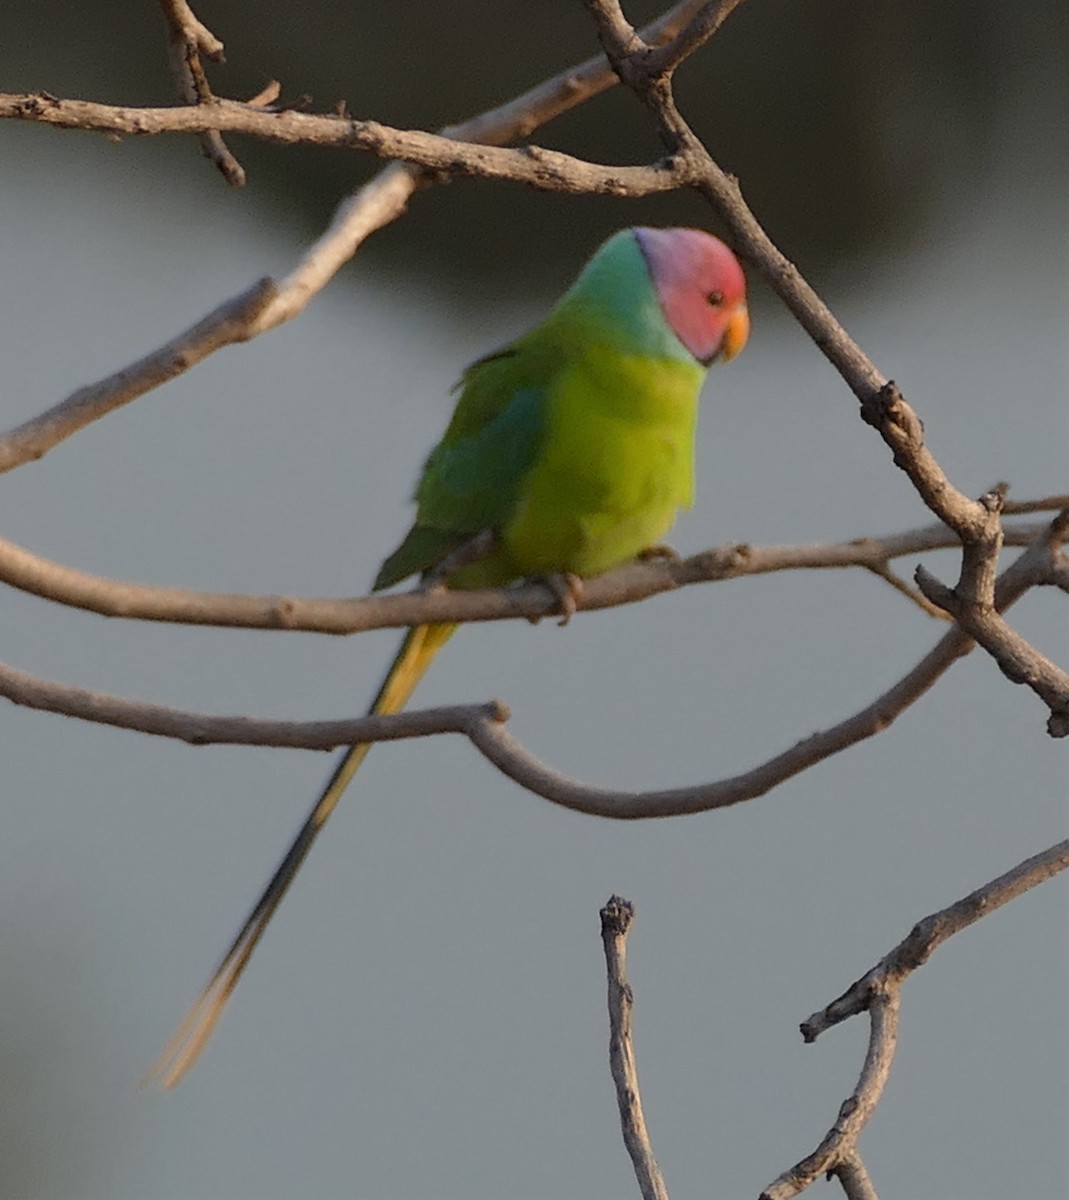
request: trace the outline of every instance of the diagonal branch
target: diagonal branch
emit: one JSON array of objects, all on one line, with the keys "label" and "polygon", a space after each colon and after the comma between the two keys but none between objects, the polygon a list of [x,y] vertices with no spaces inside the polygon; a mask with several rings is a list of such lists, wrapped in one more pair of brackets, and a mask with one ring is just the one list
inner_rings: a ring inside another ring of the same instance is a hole
[{"label": "diagonal branch", "polygon": [[921,920],[906,938],[842,995],[800,1025],[804,1039],[810,1043],[830,1027],[867,1010],[870,1016],[869,1046],[859,1085],[843,1104],[838,1119],[816,1150],[783,1174],[762,1193],[760,1200],[785,1200],[798,1194],[825,1172],[857,1172],[856,1139],[877,1104],[888,1077],[894,1053],[902,987],[911,974],[922,965],[944,941],[1025,892],[1069,868],[1069,840],[1063,841],[1032,857],[948,907]]},{"label": "diagonal branch", "polygon": [[867,1009],[873,989],[901,985],[914,971],[927,962],[933,952],[950,938],[1009,902],[1069,867],[1069,838],[1029,858],[946,908],[926,917],[915,925],[907,936],[838,998],[803,1022],[801,1029],[805,1042],[812,1042],[828,1029]]},{"label": "diagonal branch", "polygon": [[93,384],[80,388],[55,406],[0,436],[0,474],[41,457],[49,450],[87,425],[183,373],[217,349],[250,338],[259,318],[277,298],[277,290],[271,280],[266,278],[221,305],[189,329],[141,359]]},{"label": "diagonal branch", "polygon": [[584,0],[593,17],[605,52],[620,78],[653,113],[666,146],[735,235],[740,252],[755,264],[858,398],[862,419],[877,430],[927,507],[958,535],[963,549],[958,585],[951,592],[921,569],[914,578],[925,599],[950,613],[964,630],[984,646],[1011,680],[1028,684],[1050,708],[1048,731],[1054,737],[1069,735],[1069,674],[1050,662],[1000,618],[994,608],[994,587],[1002,539],[1001,514],[1006,488],[1001,485],[975,502],[955,487],[925,443],[923,424],[892,381],[885,379],[799,273],[773,243],[743,199],[737,181],[720,168],[678,112],[671,89],[670,66],[652,61],[648,49],[625,19],[618,0]]}]

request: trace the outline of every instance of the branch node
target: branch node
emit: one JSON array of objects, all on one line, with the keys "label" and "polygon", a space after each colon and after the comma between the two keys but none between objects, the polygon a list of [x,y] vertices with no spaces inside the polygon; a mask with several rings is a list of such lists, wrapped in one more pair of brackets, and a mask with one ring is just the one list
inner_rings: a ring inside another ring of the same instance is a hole
[{"label": "branch node", "polygon": [[878,429],[887,421],[895,418],[900,405],[904,403],[904,397],[893,380],[888,380],[879,388],[865,397],[860,406],[860,415],[864,422]]}]

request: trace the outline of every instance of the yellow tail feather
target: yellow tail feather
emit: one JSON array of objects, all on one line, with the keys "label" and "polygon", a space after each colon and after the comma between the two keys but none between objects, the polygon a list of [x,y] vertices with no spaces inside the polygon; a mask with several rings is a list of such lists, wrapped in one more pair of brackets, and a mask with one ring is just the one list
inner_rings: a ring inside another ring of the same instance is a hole
[{"label": "yellow tail feather", "polygon": [[[372,743],[359,743],[346,750],[262,894],[209,981],[150,1070],[144,1082],[159,1082],[164,1088],[173,1088],[193,1065],[210,1038],[256,946],[314,842],[370,748]],[[369,716],[400,712],[436,655],[458,627],[454,624],[431,624],[411,627],[408,631],[369,710]]]}]

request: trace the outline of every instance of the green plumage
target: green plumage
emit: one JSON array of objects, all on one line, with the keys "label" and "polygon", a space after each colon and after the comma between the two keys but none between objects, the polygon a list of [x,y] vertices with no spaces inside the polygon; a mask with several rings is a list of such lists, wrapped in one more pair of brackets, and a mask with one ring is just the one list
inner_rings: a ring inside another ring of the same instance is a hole
[{"label": "green plumage", "polygon": [[452,421],[425,464],[416,493],[418,519],[400,547],[385,561],[373,586],[377,590],[424,572],[484,530],[493,530],[499,545],[490,557],[456,571],[448,581],[454,587],[490,586],[545,573],[595,574],[634,556],[664,537],[679,507],[691,504],[693,489],[693,440],[699,390],[705,371],[667,326],[641,252],[628,230],[611,241],[542,324],[521,339],[467,368]]}]

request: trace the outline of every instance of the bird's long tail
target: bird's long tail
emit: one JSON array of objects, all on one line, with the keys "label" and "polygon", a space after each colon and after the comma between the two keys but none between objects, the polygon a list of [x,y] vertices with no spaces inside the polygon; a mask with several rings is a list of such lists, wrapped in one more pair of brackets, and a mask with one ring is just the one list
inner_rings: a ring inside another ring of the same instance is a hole
[{"label": "bird's long tail", "polygon": [[[324,789],[212,977],[148,1073],[145,1082],[156,1081],[166,1088],[175,1086],[195,1062],[216,1027],[224,1009],[267,926],[313,844],[373,743],[358,743],[346,749]],[[401,711],[435,656],[456,629],[456,624],[433,624],[410,627],[369,710],[369,716]]]}]

